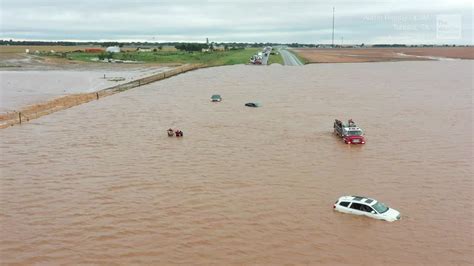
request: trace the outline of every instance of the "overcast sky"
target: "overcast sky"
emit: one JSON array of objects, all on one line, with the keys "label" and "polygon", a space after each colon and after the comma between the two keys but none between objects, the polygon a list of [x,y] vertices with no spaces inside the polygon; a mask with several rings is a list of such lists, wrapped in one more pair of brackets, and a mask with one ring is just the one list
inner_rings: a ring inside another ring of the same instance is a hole
[{"label": "overcast sky", "polygon": [[207,36],[211,41],[227,42],[332,43],[332,8],[335,7],[335,42],[347,44],[352,43],[406,43],[410,44],[423,43],[473,44],[473,6],[470,0],[367,0],[350,1],[346,0],[293,0],[222,0],[164,0],[74,0],[0,0],[1,8],[1,39],[30,40],[54,40],[103,41],[107,40],[163,42],[174,41],[191,41],[204,42]]}]

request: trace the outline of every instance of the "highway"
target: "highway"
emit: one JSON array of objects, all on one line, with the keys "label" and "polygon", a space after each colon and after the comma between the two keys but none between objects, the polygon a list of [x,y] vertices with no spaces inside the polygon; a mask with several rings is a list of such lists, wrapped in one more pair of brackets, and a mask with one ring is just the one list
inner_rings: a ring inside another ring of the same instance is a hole
[{"label": "highway", "polygon": [[279,51],[283,59],[284,63],[284,65],[297,66],[303,65],[303,64],[294,54],[290,52],[285,49],[280,49]]},{"label": "highway", "polygon": [[272,50],[272,48],[270,48],[269,51],[268,51],[264,53],[263,54],[262,61],[262,65],[266,65],[268,64],[268,60],[271,52]]}]

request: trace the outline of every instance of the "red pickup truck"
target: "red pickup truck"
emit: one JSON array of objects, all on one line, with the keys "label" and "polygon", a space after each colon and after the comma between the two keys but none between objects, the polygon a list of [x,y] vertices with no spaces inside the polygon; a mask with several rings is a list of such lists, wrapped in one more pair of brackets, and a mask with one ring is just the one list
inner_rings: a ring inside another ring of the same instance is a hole
[{"label": "red pickup truck", "polygon": [[341,137],[346,144],[365,144],[365,139],[363,135],[363,130],[360,128],[350,119],[347,124],[345,124],[341,121],[337,119],[335,119],[334,126],[334,133]]}]

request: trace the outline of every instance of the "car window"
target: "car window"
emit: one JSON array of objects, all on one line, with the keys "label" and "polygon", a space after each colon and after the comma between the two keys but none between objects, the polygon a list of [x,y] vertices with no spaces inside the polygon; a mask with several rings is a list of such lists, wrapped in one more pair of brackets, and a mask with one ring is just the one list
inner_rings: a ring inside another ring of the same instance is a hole
[{"label": "car window", "polygon": [[357,203],[352,203],[350,206],[350,208],[358,210],[360,210],[361,206],[361,204]]},{"label": "car window", "polygon": [[384,212],[388,211],[389,208],[382,203],[378,202],[372,206],[379,212],[377,213],[386,213]]},{"label": "car window", "polygon": [[373,209],[369,206],[361,204],[361,208],[360,210],[362,211],[369,212],[369,213],[373,211]]},{"label": "car window", "polygon": [[364,204],[356,203],[352,203],[352,206],[351,204],[350,208],[366,212],[370,212],[369,213],[373,211],[373,209],[369,206]]},{"label": "car window", "polygon": [[350,202],[340,202],[339,205],[341,206],[348,207],[349,203]]}]

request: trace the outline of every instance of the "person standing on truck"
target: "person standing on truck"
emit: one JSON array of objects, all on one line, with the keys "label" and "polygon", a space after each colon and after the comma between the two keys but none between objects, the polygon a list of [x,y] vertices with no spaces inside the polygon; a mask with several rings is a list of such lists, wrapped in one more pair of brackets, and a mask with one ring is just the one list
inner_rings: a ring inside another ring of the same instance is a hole
[{"label": "person standing on truck", "polygon": [[348,122],[349,127],[355,127],[356,126],[353,120],[351,119],[349,119]]}]

